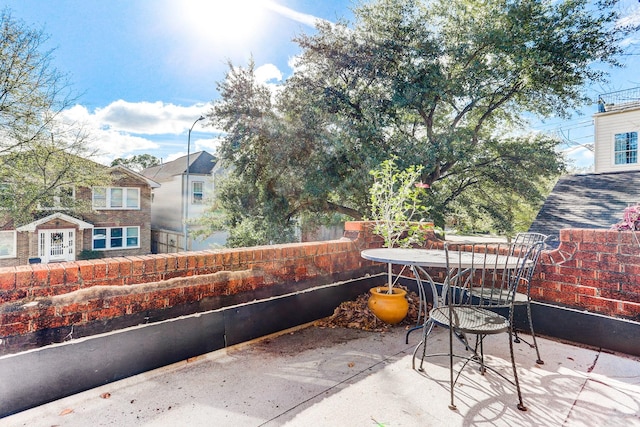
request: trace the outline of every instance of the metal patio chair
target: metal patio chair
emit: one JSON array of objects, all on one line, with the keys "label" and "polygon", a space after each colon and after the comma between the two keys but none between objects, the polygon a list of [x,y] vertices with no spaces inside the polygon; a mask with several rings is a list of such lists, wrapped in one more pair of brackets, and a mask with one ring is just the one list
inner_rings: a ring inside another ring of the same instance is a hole
[{"label": "metal patio chair", "polygon": [[[518,409],[526,410],[522,397],[515,363],[513,347],[513,315],[514,297],[517,286],[530,279],[536,266],[543,242],[528,245],[517,243],[449,243],[445,246],[448,275],[443,287],[441,305],[431,310],[430,315],[424,326],[422,341],[416,346],[413,356],[413,368],[416,360],[420,356],[419,371],[424,371],[424,359],[433,356],[449,356],[450,382],[450,409],[455,410],[455,386],[462,372],[469,362],[477,363],[482,374],[489,370],[495,373],[515,386],[518,398]],[[485,364],[483,340],[486,336],[508,332],[513,379]],[[449,328],[449,353],[427,354],[429,332],[434,324]],[[464,346],[465,354],[454,354],[454,341],[460,341]],[[464,362],[457,372],[454,366],[454,358],[461,358]]]},{"label": "metal patio chair", "polygon": [[[514,305],[525,305],[526,307],[528,323],[533,342],[532,344],[523,339],[522,340],[531,347],[535,348],[537,357],[536,363],[543,365],[544,362],[541,358],[532,319],[530,285],[530,280],[527,280],[524,292],[516,292],[514,299]],[[516,235],[514,239],[514,244],[521,244],[530,245],[542,241],[543,249],[549,236],[539,233],[522,232]],[[518,335],[518,331],[514,329],[514,342],[520,343],[521,339]]]}]

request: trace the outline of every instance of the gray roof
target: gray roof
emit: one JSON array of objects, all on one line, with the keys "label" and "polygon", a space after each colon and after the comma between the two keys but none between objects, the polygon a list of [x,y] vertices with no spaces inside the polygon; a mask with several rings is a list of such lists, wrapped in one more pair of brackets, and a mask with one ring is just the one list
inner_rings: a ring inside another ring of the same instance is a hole
[{"label": "gray roof", "polygon": [[560,229],[572,228],[610,229],[612,225],[621,221],[624,208],[630,205],[640,202],[640,171],[628,171],[611,173],[569,175],[561,177],[548,197],[529,230],[531,232],[537,232],[558,237]]},{"label": "gray roof", "polygon": [[[146,177],[154,180],[160,182],[171,180],[173,176],[186,174],[187,165],[187,157],[186,155],[172,161],[164,163],[144,169],[141,174]],[[217,160],[213,155],[205,151],[195,152],[189,155],[189,173],[195,175],[210,175],[215,167]]]}]

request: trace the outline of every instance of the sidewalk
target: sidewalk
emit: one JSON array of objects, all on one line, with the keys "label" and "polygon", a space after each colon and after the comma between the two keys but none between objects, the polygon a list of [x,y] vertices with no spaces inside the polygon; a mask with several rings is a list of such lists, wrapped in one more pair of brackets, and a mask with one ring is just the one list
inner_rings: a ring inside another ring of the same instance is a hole
[{"label": "sidewalk", "polygon": [[[398,328],[384,334],[355,330],[308,327],[213,353],[77,394],[0,420],[0,426],[253,426],[474,426],[597,426],[601,425],[640,426],[640,360],[541,339],[540,346],[545,365],[536,366],[534,351],[524,344],[514,344],[527,412],[518,411],[514,387],[490,371],[483,377],[474,366],[467,366],[456,390],[457,412],[449,409],[448,357],[427,359],[426,374],[411,369],[411,355],[420,333],[412,333],[409,346],[404,344],[404,329]],[[485,348],[491,364],[510,370],[507,338],[505,334],[488,338]],[[436,329],[429,343],[444,349],[448,344],[447,330]]]}]

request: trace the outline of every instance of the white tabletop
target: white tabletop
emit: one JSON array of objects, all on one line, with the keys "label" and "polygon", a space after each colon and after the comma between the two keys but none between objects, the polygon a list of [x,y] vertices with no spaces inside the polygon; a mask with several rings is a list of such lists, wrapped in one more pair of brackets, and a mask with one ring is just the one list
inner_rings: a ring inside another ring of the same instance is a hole
[{"label": "white tabletop", "polygon": [[[391,248],[376,248],[363,250],[360,255],[366,259],[373,261],[402,265],[410,265],[424,267],[447,268],[446,250],[436,249]],[[468,268],[473,267],[481,268],[483,266],[498,269],[507,269],[516,268],[520,260],[517,256],[512,256],[477,253],[458,251],[449,251],[449,255],[452,266]]]},{"label": "white tabletop", "polygon": [[366,249],[361,252],[361,257],[373,261],[396,264],[403,265],[412,265],[426,267],[447,267],[446,256],[445,250],[431,249],[388,248],[377,248],[375,249]]}]

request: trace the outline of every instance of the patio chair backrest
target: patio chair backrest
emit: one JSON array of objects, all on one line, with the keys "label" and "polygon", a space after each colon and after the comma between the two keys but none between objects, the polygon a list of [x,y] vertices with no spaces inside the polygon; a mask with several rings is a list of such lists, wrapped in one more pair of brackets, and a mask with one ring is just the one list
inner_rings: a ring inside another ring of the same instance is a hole
[{"label": "patio chair backrest", "polygon": [[500,307],[511,307],[518,286],[527,287],[532,277],[536,267],[543,243],[539,241],[533,244],[517,243],[450,243],[445,246],[449,276],[446,284],[445,303],[456,305],[476,305]]}]

